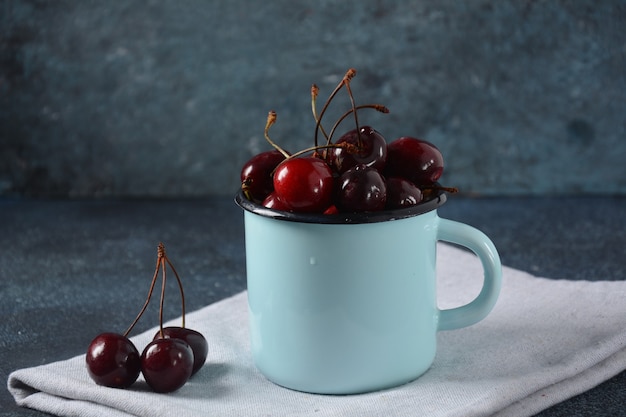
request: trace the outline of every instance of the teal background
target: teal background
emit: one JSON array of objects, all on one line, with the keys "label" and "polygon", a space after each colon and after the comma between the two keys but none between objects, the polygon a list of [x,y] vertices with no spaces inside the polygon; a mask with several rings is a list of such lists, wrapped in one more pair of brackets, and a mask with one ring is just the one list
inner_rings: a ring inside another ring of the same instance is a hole
[{"label": "teal background", "polygon": [[[358,70],[352,85],[357,103],[381,102],[391,109],[389,116],[364,111],[360,117],[390,140],[402,135],[422,136],[439,146],[447,162],[443,182],[469,195],[626,194],[626,1],[443,0],[394,2],[390,1],[185,1],[5,0],[0,3],[0,196],[81,198],[102,197],[171,197],[233,194],[238,186],[240,166],[253,154],[268,148],[263,136],[266,114],[272,109],[278,112],[278,122],[271,132],[273,138],[291,152],[312,144],[314,125],[310,110],[309,88],[313,82],[320,86],[322,102],[350,66]],[[330,125],[349,103],[341,93],[326,122]]]}]

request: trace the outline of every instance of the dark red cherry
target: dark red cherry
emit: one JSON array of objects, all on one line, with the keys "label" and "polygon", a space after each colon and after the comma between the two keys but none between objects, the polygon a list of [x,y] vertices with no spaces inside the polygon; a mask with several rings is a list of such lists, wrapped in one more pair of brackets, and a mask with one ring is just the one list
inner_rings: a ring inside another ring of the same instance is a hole
[{"label": "dark red cherry", "polygon": [[434,145],[426,141],[410,137],[402,137],[388,144],[387,149],[387,162],[385,168],[385,176],[390,177],[402,177],[409,180],[418,186],[425,184],[428,185],[435,183],[441,176],[444,168],[444,163],[442,155],[438,148]]},{"label": "dark red cherry", "polygon": [[141,369],[141,362],[138,350],[128,338],[120,334],[114,333],[102,333],[94,338],[87,349],[86,358],[86,362],[88,373],[93,380],[99,385],[116,388],[126,388],[133,384],[137,379]]},{"label": "dark red cherry", "polygon": [[415,205],[422,201],[422,191],[411,182],[403,178],[396,177],[386,178],[387,195],[386,206],[387,209],[395,209],[407,207]]},{"label": "dark red cherry", "polygon": [[159,330],[154,337],[154,340],[163,337],[163,338],[180,339],[186,342],[192,350],[194,358],[192,373],[193,376],[205,363],[208,353],[208,344],[206,338],[200,333],[194,330],[187,328],[173,326],[163,328],[163,335]]},{"label": "dark red cherry", "polygon": [[192,349],[187,343],[180,339],[159,338],[149,343],[144,350],[141,356],[141,367],[142,373],[147,383],[154,392],[161,393],[172,392],[180,388],[187,382],[191,375],[193,369],[194,357]]},{"label": "dark red cherry", "polygon": [[380,171],[384,168],[387,157],[387,145],[385,140],[381,134],[369,126],[363,126],[357,132],[357,128],[344,134],[341,138],[336,141],[336,145],[347,144],[351,145],[346,147],[333,148],[329,151],[330,155],[330,163],[336,172],[341,174],[358,164],[366,165]]},{"label": "dark red cherry", "polygon": [[283,154],[276,150],[272,150],[260,153],[254,156],[243,165],[240,176],[243,188],[247,191],[249,197],[258,201],[262,201],[265,197],[273,191],[273,181],[272,174],[275,169],[285,158]]},{"label": "dark red cherry", "polygon": [[274,188],[277,196],[281,200],[295,212],[322,212],[331,205],[333,190],[333,178],[331,169],[322,159],[311,157],[297,157],[288,159],[280,164],[276,169],[274,176]]},{"label": "dark red cherry", "polygon": [[289,211],[292,209],[278,197],[275,192],[271,192],[262,202],[262,205],[267,208],[282,211]]},{"label": "dark red cherry", "polygon": [[384,210],[386,201],[386,187],[385,180],[376,169],[363,165],[357,165],[347,171],[339,177],[336,199],[336,205],[340,212],[359,212]]}]

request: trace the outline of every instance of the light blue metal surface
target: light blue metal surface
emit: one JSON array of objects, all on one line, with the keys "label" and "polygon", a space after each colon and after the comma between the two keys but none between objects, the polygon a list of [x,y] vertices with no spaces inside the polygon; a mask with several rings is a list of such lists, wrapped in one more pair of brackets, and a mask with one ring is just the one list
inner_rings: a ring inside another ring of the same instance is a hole
[{"label": "light blue metal surface", "polygon": [[[440,329],[450,329],[470,325],[483,318],[492,308],[497,298],[501,273],[498,255],[490,240],[482,233],[467,225],[438,218],[436,209],[420,215],[386,222],[355,224],[320,224],[278,220],[245,211],[246,258],[252,351],[256,365],[267,378],[288,388],[315,393],[346,394],[377,390],[408,382],[418,377],[430,367],[436,353],[436,332]],[[485,268],[485,285],[481,294],[473,303],[455,310],[440,312],[436,305],[436,239],[448,240],[465,245],[477,252]]]}]

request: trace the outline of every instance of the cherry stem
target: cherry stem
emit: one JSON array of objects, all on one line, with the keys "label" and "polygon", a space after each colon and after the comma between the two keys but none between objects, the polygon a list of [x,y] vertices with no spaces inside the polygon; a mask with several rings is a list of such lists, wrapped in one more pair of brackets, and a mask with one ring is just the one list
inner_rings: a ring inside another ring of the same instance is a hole
[{"label": "cherry stem", "polygon": [[454,187],[445,187],[437,185],[426,185],[420,187],[421,189],[434,190],[438,190],[453,193],[453,194],[458,192],[458,188]]},{"label": "cherry stem", "polygon": [[[316,103],[319,92],[319,87],[315,84],[314,83],[311,87],[311,104],[313,116],[316,123],[317,123],[319,119],[318,118],[316,108]],[[322,133],[327,140],[328,142],[328,136],[325,131],[325,130],[321,124],[320,125],[320,129]]]},{"label": "cherry stem", "polygon": [[320,149],[339,148],[349,147],[348,145],[340,144],[328,144],[326,145],[320,145],[307,148],[299,151],[289,156],[286,160],[289,159],[294,158],[309,152],[320,150]]},{"label": "cherry stem", "polygon": [[182,315],[182,323],[181,327],[185,328],[185,317],[186,313],[185,308],[185,300],[184,291],[183,287],[182,282],[176,270],[171,262],[167,256],[166,255],[165,260],[172,270],[177,280],[178,285],[181,297]]},{"label": "cherry stem", "polygon": [[152,279],[147,298],[142,308],[132,323],[129,327],[124,333],[124,337],[127,337],[141,317],[144,313],[150,301],[156,282],[161,265],[161,261],[164,254],[164,247],[161,242],[158,247],[157,254],[157,260],[154,274]]},{"label": "cherry stem", "polygon": [[367,105],[361,105],[349,110],[342,115],[337,121],[331,130],[329,135],[327,144],[330,144],[335,131],[343,120],[347,117],[352,113],[358,110],[367,108],[371,108],[382,113],[389,114],[389,109],[383,105],[379,104],[369,104]]},{"label": "cherry stem", "polygon": [[272,146],[287,158],[289,157],[289,154],[274,142],[269,136],[269,130],[272,125],[276,122],[277,116],[276,112],[272,110],[268,114],[265,128],[264,133],[265,138],[270,144]]},{"label": "cherry stem", "polygon": [[159,330],[160,336],[162,339],[164,335],[163,332],[163,311],[165,294],[166,282],[166,273],[165,256],[161,258],[162,274],[162,282],[160,298],[159,313]]},{"label": "cherry stem", "polygon": [[346,73],[340,82],[335,88],[327,100],[324,106],[321,111],[318,119],[316,123],[316,127],[315,131],[314,142],[315,146],[318,146],[318,131],[320,130],[321,122],[322,118],[330,103],[334,97],[342,87],[348,83],[356,74],[356,70],[351,68]]},{"label": "cherry stem", "polygon": [[352,111],[354,115],[355,122],[357,134],[357,138],[359,147],[360,149],[362,145],[362,140],[361,138],[358,117],[358,113],[356,109],[354,98],[351,90],[350,83],[351,78],[347,79],[345,79],[345,84],[350,100],[352,108]]}]

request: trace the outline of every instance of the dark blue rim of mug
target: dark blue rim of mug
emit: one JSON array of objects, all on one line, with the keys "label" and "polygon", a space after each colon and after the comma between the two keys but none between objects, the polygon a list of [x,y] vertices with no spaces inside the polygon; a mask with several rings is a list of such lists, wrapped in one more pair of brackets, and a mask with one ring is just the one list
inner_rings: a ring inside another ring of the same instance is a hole
[{"label": "dark blue rim of mug", "polygon": [[335,224],[352,224],[375,223],[412,217],[426,213],[436,209],[445,203],[447,198],[445,191],[440,191],[430,199],[414,206],[399,209],[371,212],[348,213],[332,214],[331,215],[316,213],[298,213],[276,210],[267,208],[246,198],[241,190],[235,195],[235,201],[240,207],[249,212],[262,216],[278,220],[306,223]]}]

